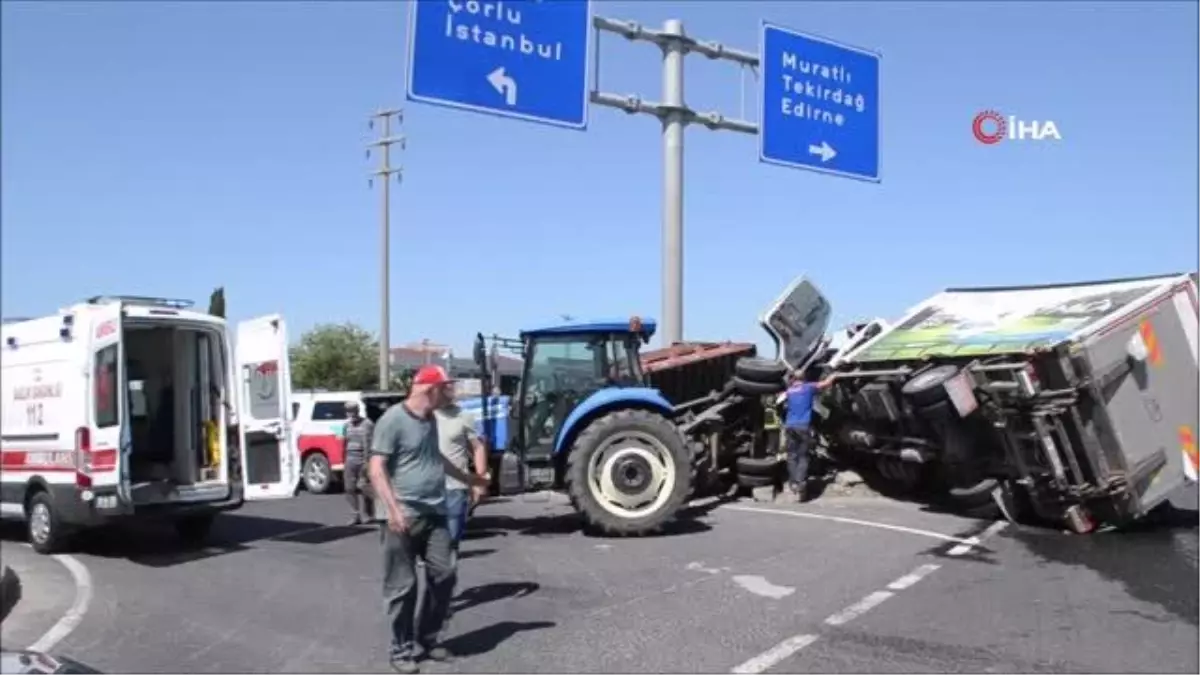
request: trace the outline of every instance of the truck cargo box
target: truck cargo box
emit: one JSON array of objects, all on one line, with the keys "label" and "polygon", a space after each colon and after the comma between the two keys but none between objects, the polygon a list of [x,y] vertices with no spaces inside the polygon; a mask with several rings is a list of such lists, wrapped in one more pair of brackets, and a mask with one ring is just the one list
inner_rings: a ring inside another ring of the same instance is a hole
[{"label": "truck cargo box", "polygon": [[[908,403],[890,407],[891,429],[925,429],[918,434],[940,447],[933,461],[947,465],[994,451],[1004,466],[988,474],[1030,490],[1044,514],[1059,509],[1077,530],[1091,527],[1074,515],[1082,508],[1104,521],[1123,522],[1145,515],[1185,483],[1197,481],[1198,349],[1197,289],[1193,276],[1183,274],[1073,284],[947,290],[919,304],[894,326],[842,357],[839,372],[851,396]],[[913,397],[937,379],[958,411],[950,428],[917,408],[934,399],[924,393],[925,403]],[[850,409],[843,411],[857,428],[879,424]]]},{"label": "truck cargo box", "polygon": [[919,304],[889,329],[845,356],[842,360],[862,363],[930,358],[1019,354],[1032,350],[1047,349],[1071,339],[1078,339],[1144,306],[1164,289],[1188,279],[1184,276],[1160,276],[1116,281],[1055,285],[949,289]]}]

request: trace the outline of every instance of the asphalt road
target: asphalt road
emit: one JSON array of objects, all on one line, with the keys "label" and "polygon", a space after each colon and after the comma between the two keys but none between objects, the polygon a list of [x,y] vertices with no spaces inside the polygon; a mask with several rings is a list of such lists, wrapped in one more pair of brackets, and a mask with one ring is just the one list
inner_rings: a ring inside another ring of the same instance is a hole
[{"label": "asphalt road", "polygon": [[[731,503],[708,510],[693,524],[657,538],[622,540],[586,536],[560,497],[540,495],[484,505],[477,514],[465,547],[449,647],[462,656],[451,664],[425,664],[426,672],[958,672],[1192,672],[1199,670],[1196,498],[1170,521],[1134,531],[1081,537],[970,520],[878,498],[828,497],[807,506]],[[221,545],[181,553],[169,532],[140,530],[94,536],[73,556],[90,571],[93,596],[81,623],[55,650],[109,672],[388,672],[380,595],[378,533],[371,528],[340,527],[346,513],[342,497],[302,495],[295,500],[256,505],[222,518],[217,534]],[[40,614],[3,627],[6,645],[34,639],[48,619]],[[32,592],[69,585],[53,558],[33,559],[43,567]],[[49,590],[40,606],[63,606],[62,594]],[[18,544],[4,540],[5,559]]]}]

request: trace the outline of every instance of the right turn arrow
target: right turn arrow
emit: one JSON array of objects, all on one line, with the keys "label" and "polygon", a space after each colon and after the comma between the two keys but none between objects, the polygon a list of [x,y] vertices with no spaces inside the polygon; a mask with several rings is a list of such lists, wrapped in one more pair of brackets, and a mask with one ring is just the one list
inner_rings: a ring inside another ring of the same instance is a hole
[{"label": "right turn arrow", "polygon": [[820,145],[814,145],[810,144],[808,149],[810,154],[819,155],[822,163],[826,163],[835,157],[837,153],[827,142],[822,141]]}]

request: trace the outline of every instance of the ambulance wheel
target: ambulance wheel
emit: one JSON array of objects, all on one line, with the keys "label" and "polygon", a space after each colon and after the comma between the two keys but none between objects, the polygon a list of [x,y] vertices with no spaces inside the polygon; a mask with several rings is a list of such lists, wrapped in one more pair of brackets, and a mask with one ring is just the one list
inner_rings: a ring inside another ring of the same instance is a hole
[{"label": "ambulance wheel", "polygon": [[303,462],[303,479],[306,490],[313,494],[324,494],[330,491],[332,484],[332,471],[328,458],[321,452],[317,451],[308,455]]},{"label": "ambulance wheel", "polygon": [[53,504],[53,500],[47,491],[39,490],[32,495],[27,504],[26,511],[27,532],[29,541],[34,550],[42,554],[53,554],[62,550],[65,544],[66,534],[60,518]]},{"label": "ambulance wheel", "polygon": [[180,518],[174,522],[176,533],[186,546],[201,546],[208,538],[215,519],[215,514],[210,513],[187,516]]}]

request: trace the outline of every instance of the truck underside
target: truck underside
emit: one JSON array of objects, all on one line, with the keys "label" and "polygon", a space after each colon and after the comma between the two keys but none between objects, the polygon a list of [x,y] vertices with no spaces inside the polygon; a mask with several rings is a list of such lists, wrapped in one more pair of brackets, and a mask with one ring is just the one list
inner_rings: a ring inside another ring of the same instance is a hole
[{"label": "truck underside", "polygon": [[[756,346],[750,343],[719,343],[691,342],[642,353],[641,360],[649,385],[659,390],[676,408],[675,422],[690,447],[696,472],[693,484],[693,494],[698,496],[725,487],[736,474],[737,457],[754,457],[765,447],[764,426],[766,408],[762,395],[747,395],[732,386],[739,360],[755,358]],[[782,377],[776,390],[782,390]]]},{"label": "truck underside", "polygon": [[[956,344],[942,333],[933,341],[924,336],[946,326],[921,324],[937,312],[918,310],[902,326],[908,333],[892,339],[885,335],[843,363],[817,423],[831,454],[849,464],[868,465],[895,493],[939,497],[965,508],[993,506],[1009,518],[1064,526],[1085,533],[1100,523],[1119,525],[1146,515],[1185,482],[1189,469],[1194,475],[1195,445],[1187,442],[1196,426],[1195,349],[1195,286],[1161,277],[1138,286],[1129,281],[1106,287],[1004,289],[1010,295],[1058,292],[1058,315],[1042,309],[1016,320],[1039,321],[1036,334],[974,329]],[[1047,338],[1046,326],[1074,313],[1084,315],[1068,330]],[[1012,336],[1037,336],[1033,343],[1013,349]]]}]

